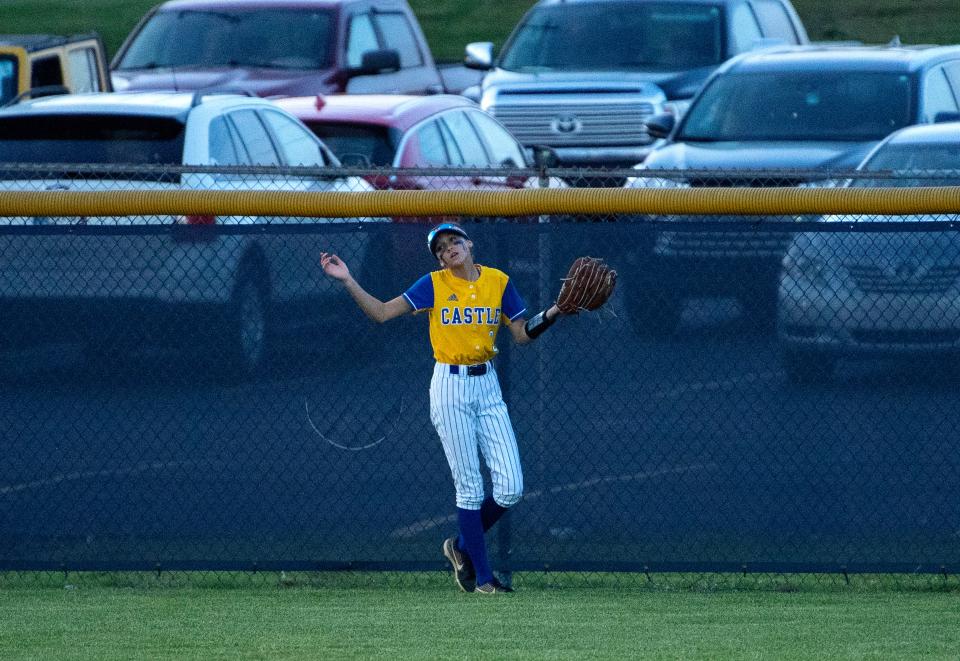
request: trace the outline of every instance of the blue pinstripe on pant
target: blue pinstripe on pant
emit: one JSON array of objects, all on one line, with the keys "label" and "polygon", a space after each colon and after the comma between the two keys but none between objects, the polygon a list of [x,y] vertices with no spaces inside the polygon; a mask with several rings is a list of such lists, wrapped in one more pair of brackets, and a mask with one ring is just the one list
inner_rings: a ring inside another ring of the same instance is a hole
[{"label": "blue pinstripe on pant", "polygon": [[510,507],[521,499],[523,487],[523,478],[516,438],[502,394],[495,370],[491,362],[485,375],[469,376],[465,367],[459,370],[459,374],[451,374],[449,364],[437,363],[431,380],[430,393],[431,419],[439,435],[454,480],[457,508],[479,510],[484,499],[484,488],[480,465],[481,453],[491,473],[494,501],[504,507]]}]

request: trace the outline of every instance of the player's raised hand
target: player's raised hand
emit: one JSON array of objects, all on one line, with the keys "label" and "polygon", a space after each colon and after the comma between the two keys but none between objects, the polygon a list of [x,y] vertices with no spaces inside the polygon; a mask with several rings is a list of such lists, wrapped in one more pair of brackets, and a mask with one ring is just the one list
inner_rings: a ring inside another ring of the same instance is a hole
[{"label": "player's raised hand", "polygon": [[320,259],[322,268],[326,274],[334,278],[342,281],[347,279],[350,275],[349,269],[345,263],[337,255],[321,252]]}]

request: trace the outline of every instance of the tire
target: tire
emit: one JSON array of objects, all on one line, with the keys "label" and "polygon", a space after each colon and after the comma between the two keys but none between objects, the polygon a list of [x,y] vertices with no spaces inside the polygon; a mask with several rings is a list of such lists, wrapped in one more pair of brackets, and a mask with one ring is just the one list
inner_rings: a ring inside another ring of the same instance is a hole
[{"label": "tire", "polygon": [[834,373],[837,363],[837,357],[821,353],[809,351],[797,351],[787,350],[782,353],[782,362],[790,383],[797,385],[822,384],[828,382]]},{"label": "tire", "polygon": [[236,283],[226,313],[225,336],[221,339],[224,352],[219,372],[225,376],[242,380],[254,377],[263,371],[267,363],[270,350],[269,295],[265,285],[266,279],[260,268],[242,268]]}]

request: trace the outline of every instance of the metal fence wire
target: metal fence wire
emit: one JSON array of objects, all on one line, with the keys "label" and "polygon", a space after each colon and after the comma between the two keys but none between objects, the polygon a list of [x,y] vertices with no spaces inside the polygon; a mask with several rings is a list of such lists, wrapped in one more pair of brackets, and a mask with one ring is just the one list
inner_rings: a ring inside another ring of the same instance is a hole
[{"label": "metal fence wire", "polygon": [[[519,440],[526,487],[523,499],[487,537],[496,571],[623,572],[621,581],[646,581],[653,572],[955,573],[960,563],[960,359],[960,238],[956,216],[679,217],[649,214],[632,216],[458,217],[474,243],[476,261],[506,271],[534,314],[551,303],[573,257],[599,255],[618,270],[618,289],[606,309],[565,319],[534,343],[518,348],[501,332],[496,368]],[[439,544],[457,528],[452,479],[429,414],[428,389],[433,364],[425,315],[409,315],[380,326],[366,319],[339,284],[321,273],[319,252],[336,252],[366,289],[381,299],[392,299],[437,265],[425,245],[432,218],[76,217],[0,217],[0,425],[4,460],[0,464],[0,571],[445,570]],[[184,173],[132,177],[78,169],[27,174],[5,166],[0,183],[9,190],[107,190],[194,185]],[[234,172],[218,175],[237,189],[329,184],[331,177]],[[698,186],[793,186],[810,177],[715,174],[693,181]],[[870,186],[937,186],[944,180],[918,172],[899,177],[874,173]],[[404,172],[365,172],[373,183],[403,180]],[[570,178],[563,171],[525,174],[536,181]],[[857,185],[859,173],[843,173],[832,185]],[[467,186],[459,175],[446,185]]]}]

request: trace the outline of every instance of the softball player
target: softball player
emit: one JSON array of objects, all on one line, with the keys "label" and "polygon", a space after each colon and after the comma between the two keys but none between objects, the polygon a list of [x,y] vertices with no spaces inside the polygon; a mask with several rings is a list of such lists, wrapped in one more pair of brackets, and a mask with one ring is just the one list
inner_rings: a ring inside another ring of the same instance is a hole
[{"label": "softball player", "polygon": [[[353,279],[346,264],[336,255],[321,253],[321,264],[326,274],[340,281],[368,317],[381,323],[411,312],[428,311],[430,339],[436,361],[430,387],[430,416],[439,436],[452,474],[456,492],[459,535],[445,540],[441,549],[453,567],[454,577],[462,591],[492,594],[512,591],[494,577],[488,561],[484,534],[522,495],[523,479],[516,439],[495,371],[496,337],[501,324],[508,327],[516,343],[524,345],[548,329],[562,314],[555,304],[528,321],[524,319],[525,304],[507,275],[496,269],[474,263],[472,242],[463,228],[453,223],[443,223],[429,232],[427,242],[432,255],[438,260],[441,269],[423,276],[401,295],[385,303],[368,293]],[[491,476],[493,496],[485,496],[479,454],[483,455]]]}]

